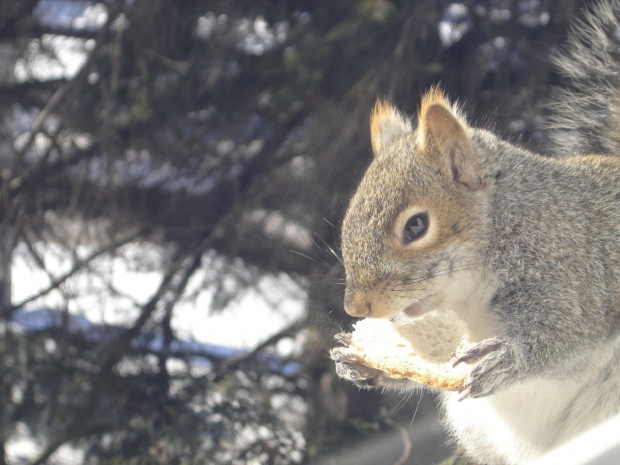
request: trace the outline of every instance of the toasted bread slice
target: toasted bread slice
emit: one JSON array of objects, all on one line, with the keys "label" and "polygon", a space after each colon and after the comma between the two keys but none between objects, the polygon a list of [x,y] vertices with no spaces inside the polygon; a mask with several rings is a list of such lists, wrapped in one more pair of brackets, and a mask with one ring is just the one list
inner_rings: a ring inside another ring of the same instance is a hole
[{"label": "toasted bread slice", "polygon": [[472,346],[466,325],[452,310],[438,310],[431,311],[404,324],[396,324],[386,319],[365,319],[356,323],[349,338],[351,342],[349,348],[356,355],[358,363],[386,372],[391,378],[407,378],[429,386],[445,390],[460,390],[472,366],[463,363],[453,366],[459,355]]}]

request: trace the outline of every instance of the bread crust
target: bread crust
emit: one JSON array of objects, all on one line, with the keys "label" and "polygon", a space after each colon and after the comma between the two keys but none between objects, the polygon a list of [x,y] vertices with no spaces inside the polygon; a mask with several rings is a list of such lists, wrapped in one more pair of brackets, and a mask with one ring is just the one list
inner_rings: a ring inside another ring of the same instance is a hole
[{"label": "bread crust", "polygon": [[406,378],[428,386],[444,390],[455,391],[460,390],[472,367],[463,363],[453,366],[460,354],[472,346],[466,325],[454,312],[447,310],[434,310],[400,325],[386,319],[362,319],[354,325],[353,332],[339,339],[350,341],[349,350],[359,364],[380,370],[395,379]]}]

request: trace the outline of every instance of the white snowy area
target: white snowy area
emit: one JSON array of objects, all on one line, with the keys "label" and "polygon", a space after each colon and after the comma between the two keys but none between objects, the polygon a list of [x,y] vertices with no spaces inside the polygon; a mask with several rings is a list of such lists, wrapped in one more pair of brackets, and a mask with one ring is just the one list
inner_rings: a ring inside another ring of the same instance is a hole
[{"label": "white snowy area", "polygon": [[[222,312],[209,312],[214,290],[210,287],[209,264],[217,267],[217,257],[205,257],[206,265],[194,273],[181,300],[176,304],[172,324],[178,338],[244,349],[250,349],[301,317],[304,311],[305,292],[287,275],[263,277],[255,288],[242,291]],[[129,325],[138,316],[140,308],[154,295],[163,278],[163,273],[157,269],[158,264],[164,262],[169,252],[156,245],[128,244],[113,255],[105,254],[94,260],[88,270],[75,274],[57,289],[27,304],[25,309],[57,308],[65,309],[94,323]],[[44,261],[46,270],[41,269],[23,244],[16,249],[13,257],[12,276],[12,301],[17,305],[37,295],[73,267],[73,258],[64,248],[41,244],[37,251]],[[83,246],[78,252],[83,259],[93,252]],[[282,353],[291,353],[282,345]]]},{"label": "white snowy area", "polygon": [[[20,464],[27,463],[39,454],[43,452],[44,448],[42,442],[33,437],[27,427],[22,424],[18,424],[9,441],[5,446],[5,451],[10,464]],[[82,463],[85,454],[80,450],[68,445],[63,445],[54,453],[52,464],[72,465]]]},{"label": "white snowy area", "polygon": [[[286,276],[270,276],[260,279],[256,288],[243,291],[221,312],[211,313],[209,309],[213,298],[212,273],[217,273],[219,258],[214,254],[203,258],[203,267],[194,273],[182,297],[175,306],[172,325],[177,337],[180,341],[215,344],[230,348],[251,349],[294,321],[303,317],[305,294],[298,284]],[[163,247],[141,243],[124,245],[114,255],[106,254],[96,259],[82,272],[77,273],[55,290],[26,304],[25,309],[35,311],[48,308],[66,310],[93,323],[129,326],[138,315],[140,307],[152,297],[162,280],[163,274],[157,267],[168,258],[170,252]],[[43,260],[45,269],[37,262],[24,244],[20,244],[14,252],[12,269],[13,301],[17,305],[38,294],[55,280],[71,270],[75,258],[64,248],[47,244],[34,245],[36,252]],[[25,425],[18,425],[5,447],[10,463],[16,464],[31,460],[44,450],[44,443],[35,438]],[[64,444],[54,455],[51,464],[77,464],[83,462],[84,450]],[[300,336],[296,340],[284,339],[276,347],[277,352],[284,356],[297,354],[301,345]],[[77,252],[82,260],[94,251],[82,246]],[[296,413],[303,409],[304,405],[297,405]],[[247,272],[240,263],[240,272]]]}]

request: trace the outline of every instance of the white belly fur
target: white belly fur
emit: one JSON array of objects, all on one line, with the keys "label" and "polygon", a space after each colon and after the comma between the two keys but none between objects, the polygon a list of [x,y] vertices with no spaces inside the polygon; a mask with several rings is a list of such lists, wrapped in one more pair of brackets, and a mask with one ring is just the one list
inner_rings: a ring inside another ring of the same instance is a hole
[{"label": "white belly fur", "polygon": [[519,383],[503,392],[481,399],[469,399],[459,402],[460,395],[456,393],[445,393],[442,397],[448,428],[458,443],[480,464],[521,464],[536,457],[616,413],[620,410],[620,375],[616,369],[601,375],[600,366],[612,366],[617,363],[612,349],[606,349],[595,359],[602,364],[593,363],[577,377],[567,380],[557,380],[538,378]]}]

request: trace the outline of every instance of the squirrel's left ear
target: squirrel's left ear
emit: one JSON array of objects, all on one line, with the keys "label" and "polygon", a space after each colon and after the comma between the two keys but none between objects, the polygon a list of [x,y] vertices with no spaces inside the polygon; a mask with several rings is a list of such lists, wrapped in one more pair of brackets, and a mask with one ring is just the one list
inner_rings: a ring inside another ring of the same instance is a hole
[{"label": "squirrel's left ear", "polygon": [[418,135],[422,150],[429,156],[436,157],[436,161],[443,165],[447,172],[451,174],[454,183],[459,190],[473,191],[483,187],[482,174],[482,167],[479,159],[474,150],[466,129],[466,124],[459,114],[454,112],[438,89],[434,89],[426,95],[421,107],[418,131]]},{"label": "squirrel's left ear", "polygon": [[373,152],[376,157],[382,152],[393,142],[397,139],[412,132],[413,128],[411,122],[392,105],[384,100],[377,100],[374,108],[371,114],[370,128],[371,132],[371,140]]}]

